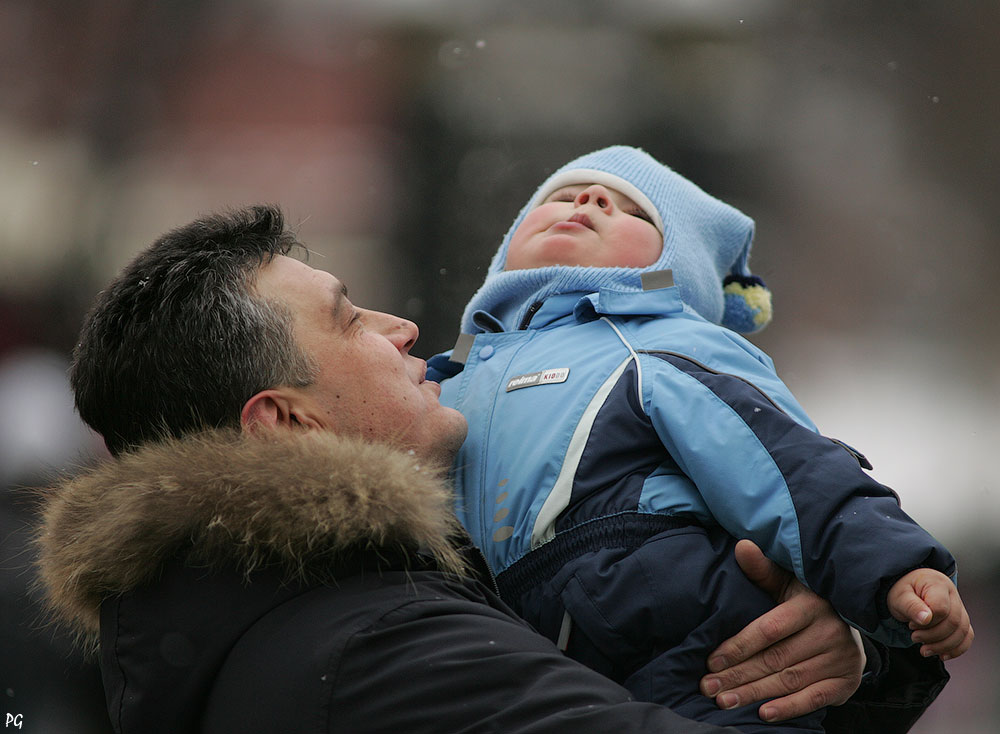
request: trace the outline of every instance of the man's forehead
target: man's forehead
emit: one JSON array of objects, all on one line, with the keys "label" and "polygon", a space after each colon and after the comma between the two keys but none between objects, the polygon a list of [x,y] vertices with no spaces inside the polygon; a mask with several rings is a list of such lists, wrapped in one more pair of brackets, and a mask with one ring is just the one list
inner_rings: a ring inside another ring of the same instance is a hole
[{"label": "man's forehead", "polygon": [[332,280],[337,281],[337,288],[340,289],[340,281],[330,273],[314,268],[301,260],[285,255],[277,255],[261,267],[261,275],[267,279],[294,282],[303,282],[317,280]]},{"label": "man's forehead", "polygon": [[287,300],[297,294],[313,298],[323,296],[339,302],[345,298],[348,290],[346,284],[329,272],[317,269],[297,259],[282,255],[278,255],[260,268],[257,280],[257,289],[262,295],[283,297]]}]

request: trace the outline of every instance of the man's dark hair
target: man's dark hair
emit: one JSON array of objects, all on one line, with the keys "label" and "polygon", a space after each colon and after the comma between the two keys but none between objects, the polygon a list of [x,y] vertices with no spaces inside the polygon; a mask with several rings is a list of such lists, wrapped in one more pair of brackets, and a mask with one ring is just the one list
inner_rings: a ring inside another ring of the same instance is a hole
[{"label": "man's dark hair", "polygon": [[164,436],[174,436],[211,427],[238,426],[243,405],[256,392],[281,385],[304,386],[315,380],[316,367],[294,342],[291,313],[280,303],[263,300],[254,291],[259,268],[298,245],[295,235],[285,229],[282,212],[275,206],[255,206],[234,211],[210,215],[167,233],[136,257],[98,297],[82,326],[71,369],[71,382],[80,416],[103,436],[110,452],[115,455]]}]

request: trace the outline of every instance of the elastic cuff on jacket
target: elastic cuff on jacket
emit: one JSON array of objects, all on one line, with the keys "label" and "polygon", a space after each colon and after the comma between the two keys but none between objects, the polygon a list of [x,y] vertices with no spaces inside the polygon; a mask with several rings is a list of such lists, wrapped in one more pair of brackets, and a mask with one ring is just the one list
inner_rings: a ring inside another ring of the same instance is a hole
[{"label": "elastic cuff on jacket", "polygon": [[888,666],[888,649],[882,644],[862,634],[861,637],[865,655],[866,655],[866,663],[862,678],[862,685],[874,685],[884,674]]}]

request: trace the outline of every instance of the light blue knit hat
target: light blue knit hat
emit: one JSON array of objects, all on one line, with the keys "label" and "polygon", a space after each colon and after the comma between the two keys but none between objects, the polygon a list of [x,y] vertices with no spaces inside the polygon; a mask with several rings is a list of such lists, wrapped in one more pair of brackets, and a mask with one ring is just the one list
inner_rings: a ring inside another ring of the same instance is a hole
[{"label": "light blue knit hat", "polygon": [[[470,301],[463,316],[462,331],[475,333],[473,314],[483,309],[502,319],[508,328],[531,302],[559,292],[594,291],[607,286],[640,288],[638,273],[671,269],[685,306],[706,319],[745,334],[764,328],[771,318],[770,294],[762,280],[750,274],[748,263],[755,223],[735,208],[711,196],[637,147],[615,146],[584,155],[564,165],[543,182],[515,220],[490,265],[486,281]],[[650,214],[665,240],[659,260],[644,269],[555,266],[511,271],[503,271],[510,239],[527,214],[559,187],[583,183],[599,183],[626,194]]]}]

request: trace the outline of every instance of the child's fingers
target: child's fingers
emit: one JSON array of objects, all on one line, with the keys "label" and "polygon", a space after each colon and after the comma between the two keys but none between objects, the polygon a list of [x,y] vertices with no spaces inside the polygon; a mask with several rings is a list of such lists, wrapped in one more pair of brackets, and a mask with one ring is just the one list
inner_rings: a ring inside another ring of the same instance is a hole
[{"label": "child's fingers", "polygon": [[910,636],[913,642],[927,645],[940,644],[962,633],[958,624],[953,622],[949,623],[942,623],[926,629],[919,629]]},{"label": "child's fingers", "polygon": [[911,629],[922,627],[931,621],[933,617],[933,610],[915,592],[911,587],[907,587],[894,596],[890,601],[890,609],[894,617],[901,621],[910,623]]},{"label": "child's fingers", "polygon": [[968,648],[974,635],[968,615],[964,607],[960,606],[952,615],[931,627],[917,630],[911,635],[911,639],[916,643],[922,644],[935,654],[940,654],[949,650],[960,649],[959,655]]},{"label": "child's fingers", "polygon": [[943,655],[944,660],[949,660],[962,654],[970,648],[975,636],[973,628],[970,625],[963,639],[959,645]]},{"label": "child's fingers", "polygon": [[889,590],[887,601],[892,617],[909,624],[912,642],[920,645],[920,651],[923,656],[938,655],[947,660],[962,654],[970,648],[974,635],[968,614],[953,583],[942,573],[929,569],[917,569],[901,577]]},{"label": "child's fingers", "polygon": [[974,636],[974,632],[970,626],[955,631],[942,641],[922,645],[920,651],[923,656],[938,655],[945,659],[951,659],[957,657],[967,651],[971,646]]},{"label": "child's fingers", "polygon": [[931,616],[923,620],[911,617],[911,630],[923,626],[929,626],[946,619],[953,612],[955,597],[954,585],[941,583],[942,584],[929,584],[921,590],[921,595],[916,598],[921,600],[927,609],[931,612]]}]

